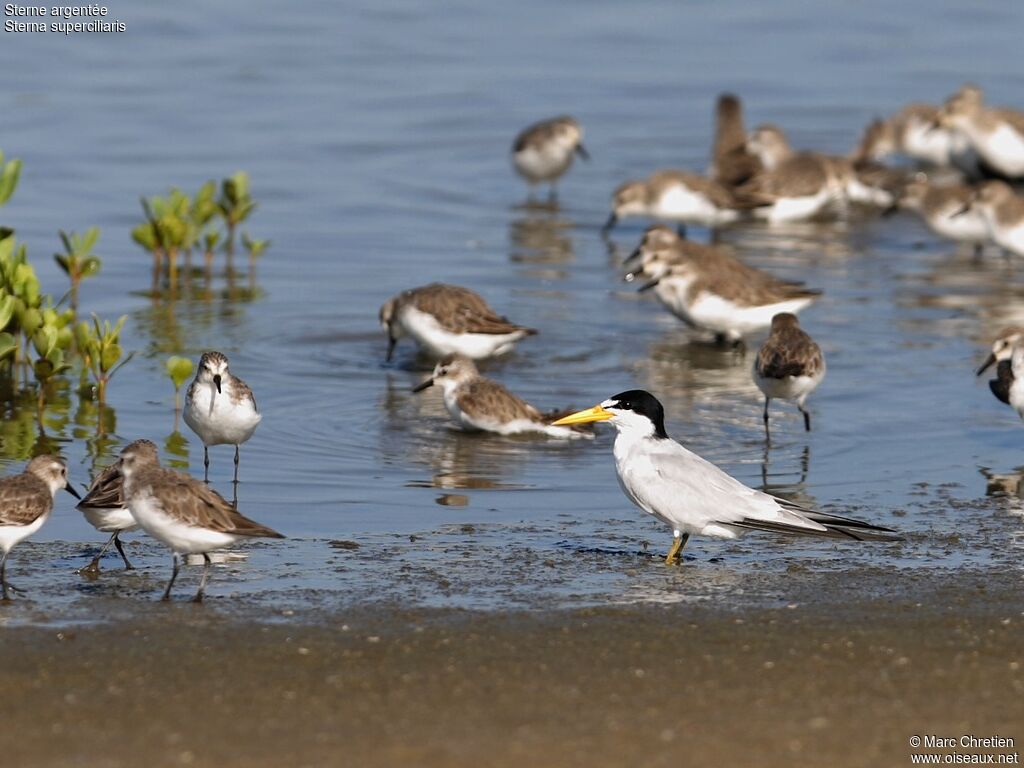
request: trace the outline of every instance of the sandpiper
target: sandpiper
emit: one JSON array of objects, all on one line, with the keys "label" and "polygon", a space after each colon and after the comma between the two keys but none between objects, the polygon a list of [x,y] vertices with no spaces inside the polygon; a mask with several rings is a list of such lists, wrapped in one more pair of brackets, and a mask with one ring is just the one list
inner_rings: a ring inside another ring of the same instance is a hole
[{"label": "sandpiper", "polygon": [[533,432],[561,438],[593,437],[591,432],[579,428],[551,426],[551,422],[569,413],[569,411],[543,413],[535,407],[516,396],[499,383],[481,375],[472,360],[462,355],[448,355],[437,363],[431,376],[414,388],[412,392],[421,392],[436,384],[442,388],[444,403],[453,420],[462,428],[471,431],[483,431],[507,435]]},{"label": "sandpiper", "polygon": [[924,174],[917,174],[914,179],[906,184],[897,202],[899,208],[916,212],[928,227],[939,236],[957,242],[972,245],[977,255],[989,238],[988,226],[980,211],[969,207],[973,194],[973,189],[966,185],[954,183],[940,185],[932,184]]},{"label": "sandpiper", "polygon": [[397,340],[406,335],[411,336],[423,352],[436,359],[455,353],[477,360],[507,353],[521,338],[538,333],[534,329],[518,325],[497,314],[477,293],[464,287],[438,283],[407,290],[391,298],[381,307],[379,315],[380,321],[388,336],[387,361],[391,360]]},{"label": "sandpiper", "polygon": [[1015,409],[1024,419],[1024,353],[1019,354],[1024,340],[1024,327],[1010,326],[1001,330],[992,345],[991,352],[976,372],[979,377],[993,364],[997,365],[996,378],[989,381],[989,389],[997,399]]},{"label": "sandpiper", "polygon": [[663,170],[654,173],[646,179],[628,181],[618,187],[612,195],[611,212],[602,230],[608,233],[622,217],[643,217],[714,227],[735,221],[741,216],[730,190],[715,181],[687,171]]},{"label": "sandpiper", "polygon": [[136,521],[144,531],[172,549],[173,574],[161,599],[169,600],[172,587],[180,568],[179,555],[200,554],[204,555],[204,568],[201,583],[193,601],[202,602],[210,564],[209,552],[243,541],[259,537],[283,538],[282,534],[242,516],[233,506],[207,485],[186,474],[161,467],[154,451],[134,443],[122,450],[120,459],[124,500]]},{"label": "sandpiper", "polygon": [[763,418],[766,436],[770,440],[769,419],[769,405],[772,398],[794,401],[804,418],[805,431],[811,431],[810,413],[803,408],[807,397],[814,391],[824,378],[826,371],[825,359],[819,346],[810,336],[800,328],[797,316],[790,313],[779,313],[772,318],[770,334],[759,351],[755,361],[753,372],[754,382],[765,396]]},{"label": "sandpiper", "polygon": [[989,238],[1006,251],[1024,257],[1024,198],[1018,196],[1007,183],[1000,181],[988,181],[978,186],[969,201],[953,214],[954,219],[968,217],[975,211],[985,222]]},{"label": "sandpiper", "polygon": [[533,187],[536,183],[549,182],[551,186],[551,196],[555,196],[555,183],[571,167],[575,154],[588,161],[589,156],[582,143],[582,129],[574,117],[562,116],[532,124],[518,134],[512,148],[513,164],[517,172]]},{"label": "sandpiper", "polygon": [[[98,573],[100,560],[112,543],[122,558],[125,566],[125,570],[134,570],[127,556],[118,535],[138,529],[138,525],[124,501],[123,490],[123,479],[119,461],[106,468],[95,478],[86,495],[77,506],[90,524],[100,532],[111,533],[110,537],[88,566],[81,570],[85,573]],[[157,446],[149,440],[137,440],[127,446],[151,455],[155,460],[158,454]]]},{"label": "sandpiper", "polygon": [[884,185],[890,180],[877,169],[864,163],[859,169],[847,158],[806,151],[798,152],[793,150],[784,132],[778,126],[767,124],[758,127],[750,136],[747,143],[748,150],[759,158],[765,170],[735,191],[737,198],[745,204],[754,206],[753,215],[773,223],[804,220],[840,209],[849,201],[888,208],[894,201],[894,194]]},{"label": "sandpiper", "polygon": [[252,391],[246,383],[231,373],[227,357],[220,352],[208,351],[201,356],[195,378],[190,385],[187,391],[183,414],[185,422],[200,438],[204,445],[204,479],[208,481],[209,460],[208,449],[211,445],[229,444],[235,446],[234,463],[234,482],[238,481],[239,446],[251,437],[262,418],[260,414]]},{"label": "sandpiper", "polygon": [[3,553],[0,559],[0,588],[3,602],[9,601],[9,591],[20,592],[7,582],[5,572],[8,555],[13,547],[39,530],[48,518],[53,508],[56,492],[63,488],[77,498],[81,498],[68,481],[67,469],[63,462],[49,455],[42,455],[30,460],[23,473],[0,480],[0,547]]},{"label": "sandpiper", "polygon": [[654,396],[643,390],[632,390],[617,394],[594,407],[560,419],[555,425],[571,425],[609,420],[618,431],[613,450],[618,478],[625,495],[638,507],[670,526],[675,537],[666,559],[668,565],[679,561],[681,551],[691,534],[734,539],[751,529],[788,534],[803,534],[863,540],[890,540],[898,538],[892,530],[858,520],[820,512],[748,487],[669,437],[664,425],[664,408]]},{"label": "sandpiper", "polygon": [[843,195],[843,183],[836,165],[825,161],[820,156],[809,153],[793,153],[782,132],[773,126],[760,126],[747,141],[747,149],[760,160],[764,169],[735,190],[736,200],[750,208],[753,216],[774,223],[806,220],[822,214],[831,206],[839,202]]},{"label": "sandpiper", "polygon": [[808,289],[803,284],[784,281],[758,269],[745,265],[721,247],[703,245],[682,239],[664,225],[648,228],[636,252],[625,263],[627,281],[645,278],[640,290],[654,289],[657,297],[666,308],[690,326],[714,333],[718,341],[740,345],[743,336],[768,327],[773,317],[780,312],[798,312],[820,297],[820,291]]},{"label": "sandpiper", "polygon": [[759,159],[747,150],[747,135],[744,125],[742,105],[738,97],[729,93],[720,95],[716,107],[715,136],[712,152],[712,164],[708,175],[726,188],[734,188],[746,182],[762,170],[762,165]]},{"label": "sandpiper", "polygon": [[938,116],[937,124],[960,132],[967,138],[983,165],[996,174],[1009,178],[1024,178],[1024,113],[1016,110],[985,106],[982,88],[975,85],[965,85],[946,101]]},{"label": "sandpiper", "polygon": [[977,158],[967,138],[958,131],[937,126],[940,109],[933,105],[921,103],[911,103],[889,118],[873,120],[866,128],[859,143],[852,156],[855,161],[880,161],[894,155],[902,155],[917,161],[941,167],[955,167],[971,175],[977,175]]}]

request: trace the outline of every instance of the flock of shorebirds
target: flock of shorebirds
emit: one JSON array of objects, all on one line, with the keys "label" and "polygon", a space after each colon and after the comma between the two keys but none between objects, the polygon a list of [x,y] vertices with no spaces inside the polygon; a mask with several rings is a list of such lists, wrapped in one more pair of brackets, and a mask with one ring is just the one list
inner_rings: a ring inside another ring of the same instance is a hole
[{"label": "flock of shorebirds", "polygon": [[[821,293],[746,265],[726,246],[686,239],[687,224],[715,229],[750,218],[773,223],[844,217],[853,207],[915,211],[935,234],[981,251],[990,243],[1012,254],[1024,255],[1024,201],[1008,182],[1024,178],[1024,112],[986,106],[980,88],[968,84],[939,106],[911,104],[890,118],[869,124],[858,146],[847,157],[793,149],[779,126],[764,125],[747,134],[740,101],[728,93],[718,99],[711,167],[707,174],[665,169],[616,188],[604,233],[628,216],[654,220],[623,267],[624,279],[652,292],[673,315],[720,343],[741,347],[748,336],[769,329],[753,364],[753,380],[764,395],[764,428],[769,441],[769,404],[774,398],[794,402],[811,430],[806,400],[825,377],[826,363],[820,347],[800,326],[797,315]],[[537,330],[508,321],[469,288],[436,283],[404,291],[384,302],[378,317],[388,337],[387,361],[402,337],[412,338],[421,354],[437,363],[415,392],[438,386],[449,414],[460,428],[501,434],[538,433],[557,438],[591,437],[591,424],[608,420],[617,430],[613,456],[622,490],[633,503],[669,526],[675,535],[666,562],[677,562],[690,534],[733,539],[750,529],[863,540],[898,540],[896,531],[867,522],[820,512],[746,486],[667,436],[662,405],[650,392],[629,389],[581,412],[543,412],[479,372],[476,362],[506,353]],[[87,569],[97,570],[100,556],[113,543],[130,569],[118,535],[138,527],[171,548],[174,569],[162,599],[168,599],[183,555],[203,555],[205,567],[195,601],[203,600],[212,551],[252,537],[281,537],[278,533],[245,517],[203,481],[160,466],[155,444],[142,439],[126,446],[117,461],[96,478],[79,506],[91,524],[112,536]],[[250,389],[231,373],[222,353],[204,353],[186,399],[185,421],[202,440],[208,478],[208,445],[234,444],[236,482],[239,445],[250,438],[261,418]],[[10,548],[37,531],[51,512],[56,491],[71,488],[63,462],[42,455],[32,460],[22,474],[0,481],[0,580],[6,601],[12,588],[4,575]],[[555,184],[579,156],[587,160],[581,125],[569,116],[531,125],[516,138],[512,151],[513,167],[530,185]],[[992,392],[1024,417],[1024,327],[1002,331],[978,374],[997,363]],[[896,154],[916,162],[916,168],[882,166],[881,161]]]}]

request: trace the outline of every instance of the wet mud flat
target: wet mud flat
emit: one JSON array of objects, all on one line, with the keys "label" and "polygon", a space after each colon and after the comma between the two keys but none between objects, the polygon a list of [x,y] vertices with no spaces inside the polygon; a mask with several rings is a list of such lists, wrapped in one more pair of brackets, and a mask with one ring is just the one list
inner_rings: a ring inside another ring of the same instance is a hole
[{"label": "wet mud flat", "polygon": [[214,599],[201,606],[138,601],[127,614],[123,602],[107,622],[12,626],[0,631],[4,763],[13,766],[399,766],[578,766],[739,765],[889,766],[910,764],[909,737],[918,734],[1004,736],[1024,745],[1024,603],[1020,570],[1011,568],[906,568],[864,565],[848,569],[773,569],[747,574],[743,589],[717,599],[688,602],[494,611],[406,605],[400,600],[294,609],[271,606],[258,596]]}]

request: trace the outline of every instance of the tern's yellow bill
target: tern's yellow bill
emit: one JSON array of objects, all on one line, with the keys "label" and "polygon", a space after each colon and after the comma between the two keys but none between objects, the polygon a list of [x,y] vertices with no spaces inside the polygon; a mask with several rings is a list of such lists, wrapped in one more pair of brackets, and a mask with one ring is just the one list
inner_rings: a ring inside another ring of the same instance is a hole
[{"label": "tern's yellow bill", "polygon": [[591,408],[574,413],[552,422],[552,426],[559,426],[588,423],[607,420],[612,418],[614,414],[597,405]]}]

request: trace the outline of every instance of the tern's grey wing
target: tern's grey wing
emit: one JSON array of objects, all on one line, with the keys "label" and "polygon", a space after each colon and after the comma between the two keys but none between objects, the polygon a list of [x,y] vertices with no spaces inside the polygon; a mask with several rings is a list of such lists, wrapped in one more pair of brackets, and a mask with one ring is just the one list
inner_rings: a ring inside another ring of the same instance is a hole
[{"label": "tern's grey wing", "polygon": [[808,532],[822,532],[824,527],[795,512],[784,509],[774,498],[744,485],[716,466],[673,441],[660,441],[664,443],[646,456],[650,468],[646,482],[636,483],[632,489],[637,498],[659,515],[672,521],[700,529],[712,524],[728,525],[767,522],[781,527]]}]

